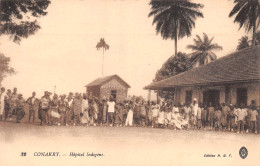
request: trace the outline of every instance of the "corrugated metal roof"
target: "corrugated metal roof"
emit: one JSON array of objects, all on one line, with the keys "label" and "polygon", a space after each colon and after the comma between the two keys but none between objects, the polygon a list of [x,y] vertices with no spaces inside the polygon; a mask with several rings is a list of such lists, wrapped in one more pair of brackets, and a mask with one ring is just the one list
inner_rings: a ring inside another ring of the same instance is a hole
[{"label": "corrugated metal roof", "polygon": [[249,81],[260,80],[260,47],[258,44],[258,47],[254,49],[250,48],[244,49],[230,54],[226,56],[216,60],[206,65],[201,66],[179,74],[157,82],[155,82],[145,87],[144,89],[151,89],[172,88],[180,86],[186,86],[201,85],[214,84],[227,83],[242,82]]},{"label": "corrugated metal roof", "polygon": [[115,78],[116,79],[120,80],[123,84],[129,88],[130,88],[130,85],[127,83],[121,78],[117,75],[110,75],[112,76],[108,76],[100,78],[99,78],[91,82],[84,87],[100,86],[106,83]]}]

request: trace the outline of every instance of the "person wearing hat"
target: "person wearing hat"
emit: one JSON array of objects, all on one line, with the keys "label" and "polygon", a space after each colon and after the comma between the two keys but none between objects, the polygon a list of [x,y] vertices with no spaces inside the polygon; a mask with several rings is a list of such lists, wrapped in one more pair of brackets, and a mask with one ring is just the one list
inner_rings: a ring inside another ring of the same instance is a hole
[{"label": "person wearing hat", "polygon": [[44,95],[41,99],[40,102],[39,106],[40,104],[40,115],[41,125],[46,124],[50,123],[49,122],[48,120],[49,120],[47,116],[49,108],[50,108],[50,99],[48,91],[46,91],[45,90]]},{"label": "person wearing hat", "polygon": [[23,100],[22,94],[20,94],[19,93],[18,98],[16,102],[16,109],[17,107],[16,114],[16,123],[20,123],[20,122],[24,116],[25,114],[24,108],[25,102],[24,98]]}]

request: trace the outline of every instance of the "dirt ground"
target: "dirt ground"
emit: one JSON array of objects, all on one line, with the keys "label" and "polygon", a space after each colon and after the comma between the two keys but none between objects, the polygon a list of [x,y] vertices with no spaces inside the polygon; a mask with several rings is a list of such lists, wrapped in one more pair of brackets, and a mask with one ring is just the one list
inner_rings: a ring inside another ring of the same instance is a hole
[{"label": "dirt ground", "polygon": [[[205,131],[199,131],[195,130],[187,131],[178,131],[167,129],[136,127],[109,127],[65,126],[41,126],[37,123],[35,125],[23,122],[19,124],[8,122],[0,122],[0,165],[7,166],[19,165],[24,166],[39,165],[37,166],[48,165],[62,166],[67,165],[73,166],[100,165],[116,165],[120,166],[137,165],[153,166],[192,165],[256,165],[260,166],[260,134],[240,134],[227,132]],[[241,159],[239,155],[239,149],[244,146],[248,149],[248,155],[246,159]],[[37,156],[40,152],[59,152],[59,156]],[[84,156],[75,157],[70,155],[71,151],[73,153],[84,153]],[[89,155],[93,153],[102,155],[94,157]],[[26,156],[20,156],[22,152],[26,152]],[[215,157],[205,157],[205,155],[215,155]]]}]

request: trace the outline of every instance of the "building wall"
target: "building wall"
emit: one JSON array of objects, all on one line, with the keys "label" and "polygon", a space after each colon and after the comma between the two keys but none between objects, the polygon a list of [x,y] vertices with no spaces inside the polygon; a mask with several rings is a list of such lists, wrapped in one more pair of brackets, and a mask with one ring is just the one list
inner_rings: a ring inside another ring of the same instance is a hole
[{"label": "building wall", "polygon": [[87,92],[88,96],[92,96],[98,98],[100,97],[100,86],[97,86],[93,87],[87,87]]},{"label": "building wall", "polygon": [[116,79],[114,79],[105,84],[101,86],[101,98],[105,97],[108,98],[109,98],[111,94],[111,90],[117,90],[116,99],[118,101],[122,101],[126,99],[127,98],[128,88]]},{"label": "building wall", "polygon": [[[182,104],[185,104],[186,94],[186,90],[192,90],[192,99],[197,98],[200,103],[203,103],[203,91],[210,90],[219,90],[220,92],[220,103],[225,103],[226,99],[226,94],[225,96],[226,90],[226,85],[219,85],[217,86],[203,86],[197,87],[199,86],[189,87],[181,87],[176,89],[179,89],[175,92],[179,93],[175,95],[175,102],[173,103],[178,104],[178,103]],[[249,105],[251,104],[251,100],[255,100],[257,106],[259,106],[260,104],[260,83],[258,82],[254,82],[256,83],[246,83],[234,84],[230,84],[228,85],[229,89],[229,93],[227,101],[229,102],[227,103],[237,104],[237,88],[247,88],[247,97],[248,95],[247,104]]]}]

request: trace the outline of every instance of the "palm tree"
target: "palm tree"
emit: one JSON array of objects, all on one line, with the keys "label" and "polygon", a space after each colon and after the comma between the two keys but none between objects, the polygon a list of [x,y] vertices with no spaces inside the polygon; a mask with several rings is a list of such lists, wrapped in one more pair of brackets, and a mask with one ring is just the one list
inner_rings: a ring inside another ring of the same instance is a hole
[{"label": "palm tree", "polygon": [[157,34],[160,33],[163,39],[173,39],[175,42],[175,55],[177,55],[177,41],[185,36],[189,37],[191,34],[192,28],[196,27],[195,26],[195,21],[197,17],[203,17],[203,15],[200,11],[199,9],[203,7],[203,5],[189,2],[189,0],[151,0],[150,4],[151,6],[151,10],[148,16],[149,17],[154,15],[153,24],[157,23],[156,24],[156,30]]},{"label": "palm tree", "polygon": [[242,36],[240,40],[239,38],[239,43],[237,47],[237,50],[242,50],[240,49],[248,48],[249,47],[249,43],[248,36],[243,36],[243,38]]},{"label": "palm tree", "polygon": [[103,75],[104,61],[104,52],[109,49],[109,45],[105,42],[104,38],[101,38],[99,42],[98,42],[96,46],[97,50],[98,50],[102,49],[103,53],[102,64],[102,77]]},{"label": "palm tree", "polygon": [[260,22],[260,5],[259,0],[234,0],[235,5],[231,12],[230,11],[229,17],[231,17],[236,14],[234,21],[235,22],[239,23],[240,26],[239,29],[244,26],[246,31],[249,32],[253,28],[252,47],[255,47],[256,43],[256,41],[255,34]]},{"label": "palm tree", "polygon": [[[196,67],[199,65],[203,65],[210,62],[215,60],[217,57],[215,53],[211,51],[218,50],[222,50],[222,47],[215,43],[212,43],[212,42],[214,38],[213,36],[210,40],[207,34],[203,33],[203,41],[200,36],[196,35],[196,37],[194,40],[194,45],[188,45],[187,47],[188,49],[192,49],[194,51],[191,55],[190,61],[191,59],[191,65]],[[194,65],[195,64],[197,65]]]}]

